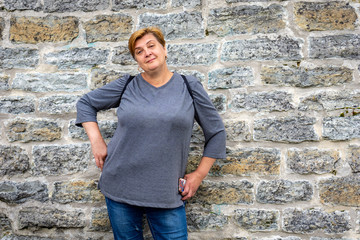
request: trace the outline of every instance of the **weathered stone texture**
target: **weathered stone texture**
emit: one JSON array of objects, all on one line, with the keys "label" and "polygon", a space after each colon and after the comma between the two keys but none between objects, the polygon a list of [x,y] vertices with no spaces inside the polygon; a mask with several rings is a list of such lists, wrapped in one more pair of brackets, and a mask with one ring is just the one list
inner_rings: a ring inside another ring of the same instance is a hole
[{"label": "weathered stone texture", "polygon": [[317,174],[332,173],[336,168],[336,164],[340,159],[339,152],[335,150],[322,150],[317,148],[295,149],[288,149],[287,156],[287,165],[289,169],[296,173],[301,174]]},{"label": "weathered stone texture", "polygon": [[280,172],[280,151],[276,149],[254,148],[248,149],[242,149],[234,150],[228,153],[226,160],[222,160],[215,163],[214,168],[217,169],[218,173],[222,175],[227,174],[238,176],[264,175],[278,175]]},{"label": "weathered stone texture", "polygon": [[58,114],[75,113],[76,111],[76,102],[79,100],[80,96],[72,95],[55,95],[53,96],[40,98],[39,100],[39,104],[38,109],[40,112],[51,114]]},{"label": "weathered stone texture", "polygon": [[31,207],[27,207],[19,211],[19,229],[29,228],[33,227],[42,228],[51,228],[55,227],[60,228],[83,228],[85,225],[84,216],[84,212],[80,210],[65,211],[58,209],[46,207],[45,208]]},{"label": "weathered stone texture", "polygon": [[19,10],[30,10],[39,11],[42,9],[42,5],[40,0],[5,0],[4,2],[4,6],[6,10],[12,11]]},{"label": "weathered stone texture", "polygon": [[5,23],[4,19],[0,17],[0,40],[2,40],[3,36],[3,31],[5,27]]},{"label": "weathered stone texture", "polygon": [[250,126],[244,121],[228,120],[224,120],[225,129],[226,129],[227,140],[232,141],[249,141],[252,139],[250,131]]},{"label": "weathered stone texture", "polygon": [[48,0],[44,1],[44,12],[69,12],[82,11],[87,12],[105,10],[109,7],[109,0],[75,0],[67,1],[51,0]]},{"label": "weathered stone texture", "polygon": [[323,231],[326,233],[342,233],[351,229],[349,212],[345,211],[341,211],[327,212],[323,210],[318,208],[305,210],[295,209],[290,208],[283,211],[283,230],[287,232],[298,233],[312,233],[315,231]]},{"label": "weathered stone texture", "polygon": [[49,64],[56,65],[60,69],[67,69],[88,68],[94,67],[97,65],[105,64],[107,60],[109,54],[109,50],[103,50],[92,48],[76,48],[72,49],[46,54],[44,58],[46,63]]},{"label": "weathered stone texture", "polygon": [[353,81],[353,72],[351,69],[344,67],[318,67],[312,68],[289,66],[276,67],[270,66],[263,66],[261,69],[261,79],[263,83],[270,84],[275,84],[280,86],[307,87],[326,87],[330,86],[339,85]]},{"label": "weathered stone texture", "polygon": [[9,82],[10,76],[5,74],[1,74],[0,72],[0,91],[8,91],[10,89]]},{"label": "weathered stone texture", "polygon": [[[11,222],[10,220],[4,213],[0,212],[0,235],[2,236],[9,233],[12,229]],[[3,210],[1,209],[0,209],[1,212]]]},{"label": "weathered stone texture", "polygon": [[234,67],[230,68],[220,69],[214,70],[209,72],[208,77],[209,75],[208,85],[208,89],[219,89],[236,88],[248,86],[253,86],[254,84],[254,78],[252,69],[249,67]]},{"label": "weathered stone texture", "polygon": [[227,106],[227,99],[225,95],[223,94],[210,94],[209,97],[217,111],[221,114],[226,112]]},{"label": "weathered stone texture", "polygon": [[246,180],[228,183],[224,182],[214,182],[205,180],[199,188],[196,194],[192,200],[191,198],[191,202],[202,204],[252,204],[254,199],[254,187],[252,183]]},{"label": "weathered stone texture", "polygon": [[97,69],[93,69],[91,73],[91,82],[90,89],[93,90],[101,87],[121,77],[128,75],[128,73],[111,70],[108,70],[103,68]]},{"label": "weathered stone texture", "polygon": [[[114,134],[117,127],[117,121],[103,120],[98,122],[101,134],[104,139],[108,139],[112,138]],[[69,135],[71,138],[83,140],[89,140],[87,135],[84,129],[75,125],[75,120],[71,120],[69,124]]]},{"label": "weathered stone texture", "polygon": [[229,221],[228,217],[221,214],[214,213],[214,212],[209,209],[204,208],[199,206],[195,204],[187,204],[186,206],[187,216],[187,220],[188,228],[190,232],[193,232],[201,230],[208,230],[206,229],[215,230],[220,229],[224,227]]},{"label": "weathered stone texture", "polygon": [[8,97],[1,97],[0,100],[0,113],[17,114],[27,113],[31,113],[35,112],[35,99],[32,97],[14,97],[10,96]]},{"label": "weathered stone texture", "polygon": [[350,176],[348,177],[333,178],[320,181],[319,185],[320,191],[319,193],[321,202],[327,204],[349,206],[360,207],[360,194],[359,196],[360,188],[360,178],[356,176]]},{"label": "weathered stone texture", "polygon": [[353,145],[349,147],[347,158],[347,162],[348,162],[351,168],[353,173],[357,173],[360,172],[360,146],[357,146]]},{"label": "weathered stone texture", "polygon": [[101,41],[112,42],[116,42],[122,40],[128,40],[133,28],[134,22],[132,17],[128,15],[124,14],[116,14],[114,15],[100,15],[96,16],[91,20],[84,23],[84,28],[86,32],[86,41],[89,43]]},{"label": "weathered stone texture", "polygon": [[79,35],[79,23],[77,18],[73,17],[58,17],[49,15],[45,17],[12,17],[10,21],[10,39],[12,42],[34,44],[42,42],[70,42],[74,39]]},{"label": "weathered stone texture", "polygon": [[294,143],[298,143],[306,141],[318,141],[319,139],[314,129],[314,125],[317,119],[303,116],[296,116],[294,117],[273,118],[254,120],[254,140],[259,141],[263,140],[266,141],[283,142]]},{"label": "weathered stone texture", "polygon": [[0,201],[8,203],[14,203],[18,204],[23,203],[29,200],[36,200],[42,202],[46,202],[49,198],[47,185],[42,183],[38,181],[35,181],[19,183],[7,181],[3,181],[5,182],[0,182]]},{"label": "weathered stone texture", "polygon": [[313,195],[313,187],[310,182],[306,181],[292,181],[281,179],[277,180],[269,181],[261,181],[257,187],[256,196],[256,200],[261,203],[280,204],[290,203],[297,201],[308,201],[312,199]]},{"label": "weathered stone texture", "polygon": [[288,37],[279,37],[275,39],[271,39],[267,37],[260,38],[249,40],[237,40],[226,42],[223,45],[221,53],[221,60],[226,62],[229,61],[259,60],[301,60],[301,55],[300,51],[301,40],[296,39],[292,39]]},{"label": "weathered stone texture", "polygon": [[0,175],[3,176],[7,175],[11,176],[15,175],[19,175],[23,174],[29,170],[30,166],[29,157],[26,151],[22,148],[18,146],[12,146],[0,145]]},{"label": "weathered stone texture", "polygon": [[4,48],[0,47],[0,68],[5,69],[11,69],[16,68],[25,69],[34,68],[38,65],[39,61],[39,51],[35,49],[19,48]]},{"label": "weathered stone texture", "polygon": [[167,48],[169,57],[167,61],[169,65],[182,66],[205,65],[210,65],[215,62],[217,58],[217,54],[218,44],[170,44]]},{"label": "weathered stone texture", "polygon": [[112,0],[112,10],[115,11],[120,11],[120,10],[133,8],[140,9],[162,9],[166,8],[167,1],[165,0],[142,1],[138,0],[130,0],[126,1],[122,0]]},{"label": "weathered stone texture", "polygon": [[309,44],[309,54],[310,58],[322,59],[327,58],[337,58],[352,59],[357,60],[355,59],[360,59],[360,35],[346,34],[348,35],[339,35],[319,37],[310,37]]},{"label": "weathered stone texture", "polygon": [[209,33],[214,33],[220,36],[230,35],[245,34],[270,33],[274,33],[280,30],[285,28],[285,23],[283,20],[284,10],[282,6],[273,4],[266,8],[259,6],[254,5],[248,6],[239,6],[222,8],[212,9],[210,10],[207,29]]},{"label": "weathered stone texture", "polygon": [[104,208],[99,208],[93,209],[92,214],[90,225],[90,230],[95,231],[102,231],[100,232],[110,231],[111,229],[110,221],[106,207],[102,207]]},{"label": "weathered stone texture", "polygon": [[278,229],[279,213],[278,211],[273,211],[254,209],[239,209],[235,210],[235,223],[239,225],[240,227],[250,231],[250,232],[259,231],[273,231]]},{"label": "weathered stone texture", "polygon": [[34,175],[59,175],[76,173],[87,169],[90,156],[89,157],[90,149],[89,144],[73,144],[71,145],[44,145],[34,146],[32,153],[34,161],[34,166],[32,170]]},{"label": "weathered stone texture", "polygon": [[122,66],[131,65],[135,65],[137,64],[130,53],[130,52],[127,46],[120,46],[115,48],[114,49],[112,59],[112,63],[117,64],[124,65]]},{"label": "weathered stone texture", "polygon": [[235,112],[248,111],[288,111],[294,108],[292,102],[292,95],[286,92],[282,91],[266,92],[261,92],[247,93],[243,90],[239,91],[231,91],[232,99],[230,105],[231,110]]},{"label": "weathered stone texture", "polygon": [[6,125],[6,135],[9,141],[12,142],[18,141],[22,142],[39,141],[52,141],[56,140],[61,139],[62,135],[63,128],[58,122],[46,119],[32,119],[16,118],[5,123]]},{"label": "weathered stone texture", "polygon": [[346,2],[335,1],[333,2],[298,2],[294,4],[295,22],[302,30],[311,31],[339,30],[351,30],[355,29],[355,23],[357,19],[357,15],[355,9]]},{"label": "weathered stone texture", "polygon": [[201,12],[180,12],[182,13],[166,14],[151,14],[147,13],[140,15],[139,22],[140,29],[141,28],[152,26],[158,26],[162,31],[166,39],[171,40],[171,39],[188,38],[192,39],[195,38],[204,38],[205,35],[203,25],[203,21]]},{"label": "weathered stone texture", "polygon": [[172,0],[171,2],[171,6],[174,7],[178,7],[182,6],[186,8],[194,8],[200,6],[202,6],[202,4],[201,0]]},{"label": "weathered stone texture", "polygon": [[323,138],[326,139],[337,141],[341,141],[353,139],[360,138],[360,116],[355,116],[351,117],[328,117],[323,119]]},{"label": "weathered stone texture", "polygon": [[12,235],[7,235],[2,238],[1,240],[64,240],[66,239],[60,237],[52,238],[54,237],[47,238],[49,237],[42,237],[34,236],[16,235],[10,234]]},{"label": "weathered stone texture", "polygon": [[74,202],[82,203],[93,202],[100,202],[105,200],[104,197],[97,188],[97,181],[85,181],[77,180],[79,181],[63,182],[54,182],[54,191],[52,195],[52,201],[57,202],[64,204]]}]

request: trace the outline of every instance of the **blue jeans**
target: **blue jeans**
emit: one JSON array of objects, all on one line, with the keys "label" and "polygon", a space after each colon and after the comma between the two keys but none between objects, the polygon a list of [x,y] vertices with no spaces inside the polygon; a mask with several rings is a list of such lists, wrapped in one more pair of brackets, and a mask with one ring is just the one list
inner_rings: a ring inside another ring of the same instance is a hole
[{"label": "blue jeans", "polygon": [[143,215],[145,214],[154,240],[187,240],[187,228],[185,208],[184,205],[177,208],[171,209],[140,207],[117,202],[106,197],[106,202],[109,216],[115,240],[143,240]]}]

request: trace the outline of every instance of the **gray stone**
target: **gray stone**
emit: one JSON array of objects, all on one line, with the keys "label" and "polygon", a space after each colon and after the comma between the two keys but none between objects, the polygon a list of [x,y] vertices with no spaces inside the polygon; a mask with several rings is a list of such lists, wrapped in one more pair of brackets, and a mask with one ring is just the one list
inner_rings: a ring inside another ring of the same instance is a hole
[{"label": "gray stone", "polygon": [[298,143],[306,141],[318,141],[319,137],[314,130],[314,125],[317,119],[303,116],[295,116],[293,117],[272,118],[255,120],[254,123],[254,140],[259,141],[287,142],[288,143]]},{"label": "gray stone", "polygon": [[313,195],[313,186],[307,181],[291,181],[283,179],[268,181],[261,181],[257,187],[256,196],[256,200],[261,203],[272,204],[280,204],[291,203],[297,201],[308,201],[312,199]]},{"label": "gray stone", "polygon": [[8,91],[9,89],[9,82],[10,76],[9,76],[5,74],[0,74],[0,91]]},{"label": "gray stone", "polygon": [[339,152],[335,150],[323,150],[316,148],[297,149],[293,148],[288,150],[287,155],[287,166],[294,172],[298,174],[314,174],[312,173],[319,174],[332,173],[335,171],[337,162],[340,160]]},{"label": "gray stone", "polygon": [[184,75],[188,75],[196,77],[203,85],[205,82],[205,76],[204,74],[200,72],[195,70],[190,70],[180,69],[175,72],[178,72],[180,74]]},{"label": "gray stone", "polygon": [[208,32],[217,34],[219,36],[246,34],[269,33],[275,33],[285,28],[285,21],[283,21],[284,10],[282,6],[273,4],[268,7],[264,8],[260,6],[253,5],[249,6],[240,6],[211,9],[209,15],[207,28]]},{"label": "gray stone", "polygon": [[290,208],[283,211],[283,230],[286,232],[307,234],[312,233],[316,231],[322,231],[326,233],[343,233],[351,229],[349,212],[345,211],[338,211],[328,212],[318,208],[304,210],[298,209]]},{"label": "gray stone", "polygon": [[288,111],[293,109],[292,99],[292,95],[286,92],[281,91],[267,92],[257,92],[248,94],[243,91],[231,91],[232,98],[232,102],[231,100],[230,107],[233,112],[250,111]]},{"label": "gray stone", "polygon": [[[101,134],[104,139],[111,139],[113,136],[117,127],[117,121],[105,120],[103,120],[98,122]],[[75,125],[75,120],[71,120],[69,124],[69,136],[74,139],[87,140],[89,140],[86,133],[84,129]]]},{"label": "gray stone", "polygon": [[92,231],[95,231],[106,232],[111,230],[111,227],[109,218],[106,206],[102,208],[96,208],[92,210],[91,220],[89,229]]},{"label": "gray stone", "polygon": [[[3,235],[4,234],[9,233],[12,229],[11,222],[10,220],[4,213],[0,212],[0,233],[2,237]],[[0,209],[1,212],[3,210],[1,209]]]},{"label": "gray stone", "polygon": [[6,135],[9,141],[12,142],[18,141],[22,142],[41,141],[52,141],[61,139],[63,127],[59,125],[56,121],[45,119],[32,119],[16,118],[5,123],[6,129]]},{"label": "gray stone", "polygon": [[158,26],[162,31],[165,37],[165,39],[169,40],[187,38],[194,39],[203,38],[205,37],[203,25],[203,21],[201,12],[182,12],[180,13],[158,14],[153,14],[147,13],[140,15],[139,20],[139,28],[142,28],[152,26]]},{"label": "gray stone", "polygon": [[60,175],[76,173],[87,169],[90,157],[90,144],[72,144],[70,145],[44,145],[34,146],[32,152],[34,161],[34,165],[32,171],[34,175]]},{"label": "gray stone", "polygon": [[191,141],[193,143],[204,143],[205,140],[203,132],[200,126],[197,122],[195,122],[193,127]]},{"label": "gray stone", "polygon": [[261,69],[261,79],[263,83],[268,84],[275,84],[281,86],[306,87],[325,87],[337,85],[341,85],[346,83],[350,83],[353,79],[353,70],[345,67],[321,67],[309,68],[293,66],[271,67],[273,66],[263,66]]},{"label": "gray stone", "polygon": [[44,56],[45,63],[55,65],[60,69],[66,69],[89,68],[97,66],[97,65],[106,64],[109,53],[109,50],[103,50],[92,48],[75,48],[73,49],[60,51],[47,54]]},{"label": "gray stone", "polygon": [[277,211],[264,210],[256,209],[239,209],[235,210],[235,223],[239,225],[240,227],[245,229],[251,232],[258,231],[271,231],[278,230],[279,212]]},{"label": "gray stone", "polygon": [[232,141],[251,141],[252,137],[250,131],[250,126],[245,121],[231,120],[227,119],[229,120],[224,120],[225,129],[227,138],[227,140]]},{"label": "gray stone", "polygon": [[352,145],[349,148],[347,157],[347,161],[349,164],[351,168],[353,173],[359,173],[360,171],[360,146]]},{"label": "gray stone", "polygon": [[186,206],[187,216],[187,220],[188,228],[190,232],[195,232],[203,230],[208,230],[208,229],[212,230],[222,229],[229,221],[228,217],[221,214],[214,213],[214,212],[208,209],[195,204],[187,204]]},{"label": "gray stone", "polygon": [[108,70],[103,68],[97,69],[99,68],[96,68],[92,70],[91,75],[91,82],[90,89],[93,90],[101,87],[119,78],[123,77],[128,74],[130,74],[128,72],[124,72],[112,70]]},{"label": "gray stone", "polygon": [[42,202],[46,202],[49,198],[47,185],[42,183],[39,181],[35,181],[19,183],[7,181],[2,181],[4,182],[0,182],[0,201],[12,204],[13,203],[20,204],[18,203],[23,203],[29,200],[34,200]]},{"label": "gray stone", "polygon": [[323,132],[322,134],[324,139],[332,140],[337,141],[341,141],[360,138],[360,116],[354,116],[352,117],[328,117],[323,119]]},{"label": "gray stone", "polygon": [[[246,2],[269,2],[274,0],[226,0],[227,3],[231,3]],[[276,0],[279,1],[288,1],[286,0]]]},{"label": "gray stone", "polygon": [[310,37],[309,44],[309,57],[318,59],[331,58],[357,59],[360,60],[360,35],[346,34],[348,35],[339,35],[319,37]]},{"label": "gray stone", "polygon": [[11,69],[15,68],[26,69],[34,68],[38,65],[39,61],[39,51],[35,49],[19,48],[4,48],[0,47],[0,68],[3,69]]},{"label": "gray stone", "polygon": [[39,101],[39,107],[38,105],[39,112],[51,114],[58,114],[75,113],[76,111],[76,104],[80,97],[81,96],[73,95],[55,95],[53,96],[40,98]]},{"label": "gray stone", "polygon": [[121,0],[112,0],[112,10],[115,11],[120,11],[120,10],[133,8],[140,9],[165,9],[167,4],[167,0],[155,0],[151,1],[131,0],[125,0],[127,1]]},{"label": "gray stone", "polygon": [[256,239],[259,240],[303,240],[299,237],[292,236],[286,237],[274,236],[274,237],[258,238]]},{"label": "gray stone", "polygon": [[16,114],[29,113],[34,113],[35,111],[35,99],[32,97],[25,97],[17,96],[19,97],[13,96],[9,96],[7,97],[0,97],[0,113]]},{"label": "gray stone", "polygon": [[64,1],[56,0],[48,0],[44,1],[44,12],[69,12],[82,11],[87,12],[105,10],[109,7],[109,0],[68,0]]},{"label": "gray stone", "polygon": [[226,62],[231,61],[256,60],[300,60],[302,57],[300,52],[301,48],[302,40],[296,39],[292,39],[288,37],[280,37],[275,39],[271,39],[267,37],[258,38],[250,40],[239,40],[229,41],[224,43],[221,52],[221,60]]},{"label": "gray stone", "polygon": [[227,100],[225,95],[223,94],[210,94],[209,96],[212,102],[216,109],[219,113],[220,114],[225,113],[226,111]]},{"label": "gray stone", "polygon": [[7,175],[11,176],[15,175],[19,175],[23,174],[29,170],[30,166],[29,157],[25,149],[22,148],[18,146],[12,146],[0,145],[0,175],[3,176]]},{"label": "gray stone", "polygon": [[133,58],[127,46],[121,46],[114,48],[112,59],[112,63],[117,64],[119,64],[123,66],[132,65],[137,65],[136,61]]},{"label": "gray stone", "polygon": [[0,239],[3,240],[65,240],[67,239],[61,238],[54,238],[42,237],[34,236],[16,235],[10,234],[12,235],[7,235]]},{"label": "gray stone", "polygon": [[12,11],[19,10],[28,10],[41,11],[42,9],[42,7],[41,0],[5,0],[4,2],[4,6],[6,10]]},{"label": "gray stone", "polygon": [[183,66],[204,65],[211,65],[217,60],[217,56],[218,44],[170,44],[167,48],[169,58],[168,59],[168,64],[172,66]]},{"label": "gray stone", "polygon": [[233,67],[231,68],[220,69],[214,70],[209,72],[208,77],[209,77],[208,84],[208,88],[211,89],[219,89],[236,88],[248,86],[253,86],[254,84],[254,78],[252,69],[249,67]]},{"label": "gray stone", "polygon": [[87,88],[87,75],[80,73],[70,73],[66,74],[60,73],[30,73],[26,74],[22,73],[17,73],[13,81],[12,86],[13,89],[18,89],[26,91],[39,92],[46,92],[53,91],[58,92],[60,91],[71,92],[83,90]]},{"label": "gray stone", "polygon": [[42,208],[34,207],[26,207],[19,211],[18,219],[19,223],[19,229],[31,228],[35,227],[36,228],[51,228],[55,227],[58,228],[81,228],[85,227],[84,212],[80,210],[66,211],[58,209],[46,207]]},{"label": "gray stone", "polygon": [[201,0],[173,0],[171,1],[171,5],[174,9],[176,7],[180,7],[182,6],[186,8],[194,8],[202,6]]}]

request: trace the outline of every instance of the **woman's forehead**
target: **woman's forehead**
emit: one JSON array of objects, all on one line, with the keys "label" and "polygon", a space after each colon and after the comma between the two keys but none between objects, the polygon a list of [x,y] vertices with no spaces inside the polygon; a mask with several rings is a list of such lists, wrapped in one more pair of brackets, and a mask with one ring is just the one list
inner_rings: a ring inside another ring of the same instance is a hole
[{"label": "woman's forehead", "polygon": [[150,42],[155,41],[157,41],[156,37],[153,34],[149,33],[140,38],[135,41],[135,48],[137,48],[147,44]]}]

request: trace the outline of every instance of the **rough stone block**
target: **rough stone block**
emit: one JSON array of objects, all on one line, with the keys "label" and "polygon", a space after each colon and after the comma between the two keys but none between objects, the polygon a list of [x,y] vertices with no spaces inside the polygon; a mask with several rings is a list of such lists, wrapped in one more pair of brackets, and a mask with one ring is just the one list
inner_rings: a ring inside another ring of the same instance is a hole
[{"label": "rough stone block", "polygon": [[317,119],[303,116],[295,116],[293,117],[272,118],[255,120],[254,123],[254,140],[259,141],[272,141],[277,142],[298,143],[306,141],[318,141],[319,138],[314,129],[314,125]]},{"label": "rough stone block", "polygon": [[86,32],[86,40],[88,43],[105,41],[106,42],[117,42],[121,40],[128,40],[133,28],[134,22],[132,17],[128,15],[124,14],[115,14],[113,15],[100,15],[96,16],[92,19],[84,23],[84,28]]},{"label": "rough stone block", "polygon": [[343,90],[339,91],[324,91],[307,96],[300,99],[299,110],[304,111],[313,111],[311,110],[320,111],[330,111],[340,109],[344,109],[347,107],[360,107],[360,91],[354,91]]},{"label": "rough stone block", "polygon": [[12,42],[21,43],[34,44],[44,42],[70,42],[74,39],[79,36],[79,22],[77,18],[73,17],[59,17],[50,15],[45,17],[12,17],[10,21],[10,39]]},{"label": "rough stone block", "polygon": [[115,80],[124,76],[128,73],[111,70],[108,70],[103,68],[97,69],[93,69],[91,73],[91,82],[90,89],[93,90],[101,87]]},{"label": "rough stone block", "polygon": [[234,220],[235,218],[235,223],[241,227],[251,232],[262,231],[274,231],[278,230],[279,213],[278,211],[274,211],[254,209],[237,209],[236,211],[235,209],[235,213]]},{"label": "rough stone block", "polygon": [[22,142],[41,141],[52,141],[61,139],[63,127],[59,125],[59,123],[55,121],[44,119],[33,119],[15,118],[17,119],[7,121],[5,124],[6,128],[6,135],[9,141],[12,142],[18,141]]},{"label": "rough stone block", "polygon": [[1,236],[5,235],[11,232],[12,228],[11,222],[9,218],[3,213],[2,214],[2,209],[0,209],[0,232]]},{"label": "rough stone block", "polygon": [[23,203],[29,200],[34,200],[42,202],[46,202],[49,198],[47,185],[42,183],[38,181],[32,181],[20,183],[12,182],[8,181],[0,182],[0,201],[12,204],[17,203],[15,204]]},{"label": "rough stone block", "polygon": [[87,169],[90,157],[90,144],[73,144],[71,145],[44,145],[34,146],[32,153],[34,161],[34,165],[32,171],[34,175],[60,175],[76,173]]},{"label": "rough stone block", "polygon": [[313,173],[317,174],[332,173],[335,171],[337,162],[340,160],[339,152],[335,150],[323,150],[316,148],[297,149],[293,148],[288,150],[287,155],[287,160],[286,158],[288,168],[294,172],[298,174],[313,174]]},{"label": "rough stone block", "polygon": [[3,31],[5,27],[5,23],[4,19],[0,17],[0,40],[2,40],[3,36]]},{"label": "rough stone block", "polygon": [[252,183],[246,180],[238,181],[234,181],[230,183],[222,182],[214,182],[205,180],[199,188],[195,196],[190,201],[194,203],[205,204],[252,204],[254,199],[254,187]]},{"label": "rough stone block", "polygon": [[224,120],[225,129],[227,137],[227,140],[232,141],[251,141],[252,137],[250,131],[250,126],[244,121],[228,120]]},{"label": "rough stone block", "polygon": [[207,26],[207,30],[208,32],[217,34],[219,36],[246,34],[269,33],[275,33],[285,28],[285,21],[283,21],[284,10],[282,6],[273,4],[266,8],[259,6],[253,5],[249,5],[211,9],[210,9]]},{"label": "rough stone block", "polygon": [[205,36],[203,25],[203,20],[201,12],[179,12],[181,13],[157,14],[153,14],[147,13],[140,15],[139,20],[139,28],[142,28],[150,26],[158,26],[162,31],[164,35],[167,40],[187,38],[194,39],[200,38],[204,38]]},{"label": "rough stone block", "polygon": [[236,88],[248,86],[253,86],[254,84],[254,77],[252,69],[249,67],[234,67],[230,68],[227,68],[214,70],[209,72],[208,77],[209,77],[208,84],[209,85],[207,85],[209,89],[221,89]]},{"label": "rough stone block", "polygon": [[269,175],[278,175],[280,172],[280,151],[277,149],[255,148],[248,148],[244,149],[240,149],[228,152],[226,160],[219,160],[214,164],[214,168],[217,170],[220,175],[225,175],[229,174],[237,176],[241,176],[262,175],[264,176]]},{"label": "rough stone block", "polygon": [[223,94],[210,94],[209,97],[217,111],[221,114],[226,112],[227,100],[225,95]]},{"label": "rough stone block", "polygon": [[69,12],[82,11],[86,12],[97,11],[106,10],[109,6],[109,0],[73,0],[69,1],[53,0],[47,0],[45,1],[44,2],[44,12]]},{"label": "rough stone block", "polygon": [[10,89],[9,84],[9,82],[10,76],[5,74],[0,74],[0,91],[8,91]]},{"label": "rough stone block", "polygon": [[39,104],[38,108],[39,112],[51,114],[58,114],[75,113],[76,111],[76,102],[79,100],[80,96],[72,95],[55,95],[53,96],[40,98],[39,100]]},{"label": "rough stone block", "polygon": [[219,214],[215,213],[209,209],[200,206],[196,204],[187,204],[186,206],[187,216],[187,220],[188,228],[190,232],[194,232],[204,230],[214,230],[221,229],[229,222],[229,218],[228,217],[223,215],[224,214]]},{"label": "rough stone block", "polygon": [[12,235],[7,235],[2,238],[1,240],[64,240],[66,239],[59,237],[61,238],[55,237],[44,237],[34,236],[24,235],[20,235],[10,234]]},{"label": "rough stone block", "polygon": [[323,138],[326,139],[337,141],[341,141],[360,138],[360,116],[354,116],[352,117],[328,117],[323,119]]},{"label": "rough stone block", "polygon": [[178,73],[186,76],[188,75],[196,77],[204,86],[205,80],[205,75],[202,73],[196,70],[190,70],[180,69],[176,71]]},{"label": "rough stone block", "polygon": [[147,1],[131,0],[127,1],[121,0],[112,0],[112,10],[115,11],[119,11],[125,9],[129,9],[133,8],[140,9],[165,9],[167,4],[167,0],[159,0]]},{"label": "rough stone block", "polygon": [[16,68],[25,69],[34,68],[38,65],[39,61],[39,51],[35,49],[19,48],[4,48],[0,47],[0,68],[5,69],[11,69]]},{"label": "rough stone block", "polygon": [[247,93],[243,90],[238,91],[231,91],[232,99],[230,103],[230,107],[233,112],[250,111],[288,111],[293,109],[294,107],[292,103],[292,95],[287,92],[282,91],[266,92],[261,92]]},{"label": "rough stone block", "polygon": [[349,34],[345,35],[338,35],[319,37],[310,37],[309,42],[309,57],[317,59],[334,58],[340,58],[358,60],[360,59],[360,35]]},{"label": "rough stone block", "polygon": [[107,59],[109,54],[109,50],[103,50],[91,48],[75,48],[73,49],[60,51],[46,54],[44,58],[46,63],[49,64],[56,65],[60,69],[70,69],[85,68],[89,68],[97,66],[97,65],[106,64]]},{"label": "rough stone block", "polygon": [[360,190],[360,178],[356,176],[349,176],[347,177],[333,178],[320,181],[319,186],[320,191],[319,192],[320,199],[322,203],[336,205],[348,206],[359,207],[360,205],[360,198],[359,194]]},{"label": "rough stone block", "polygon": [[25,149],[22,148],[18,146],[12,146],[0,145],[0,175],[3,176],[7,175],[11,176],[15,175],[19,175],[23,174],[29,170],[30,166],[29,157]]},{"label": "rough stone block", "polygon": [[18,219],[19,223],[19,229],[31,228],[35,227],[36,228],[54,228],[52,227],[61,228],[81,228],[85,227],[85,222],[84,217],[85,215],[83,211],[79,210],[66,211],[58,209],[46,207],[42,208],[34,207],[26,207],[19,211]]},{"label": "rough stone block", "polygon": [[91,220],[89,229],[92,231],[98,231],[103,232],[110,231],[111,229],[110,221],[109,218],[106,206],[102,208],[99,208],[93,209],[91,217]]},{"label": "rough stone block", "polygon": [[18,89],[26,91],[39,92],[48,92],[52,91],[59,92],[61,91],[70,92],[85,90],[87,87],[87,75],[80,73],[70,73],[66,74],[58,73],[27,73],[29,74],[21,73],[17,73],[13,79],[12,88],[14,89]]},{"label": "rough stone block", "polygon": [[270,66],[263,66],[261,69],[261,79],[263,83],[268,84],[273,84],[281,86],[289,86],[306,88],[307,87],[325,87],[337,85],[341,85],[346,83],[350,83],[353,79],[353,70],[345,67],[318,67],[312,68],[289,66],[276,67]]},{"label": "rough stone block", "polygon": [[[105,139],[111,139],[113,136],[117,127],[117,121],[105,120],[101,121],[98,122],[98,123],[102,137]],[[71,120],[69,126],[69,136],[74,139],[87,140],[88,140],[88,138],[86,133],[84,129],[79,127],[75,126],[75,120]]]},{"label": "rough stone block", "polygon": [[6,10],[10,11],[21,10],[28,10],[41,11],[42,9],[42,7],[41,0],[20,0],[22,1],[16,0],[5,0],[4,2],[4,6]]},{"label": "rough stone block", "polygon": [[119,64],[123,66],[132,65],[137,65],[136,61],[133,58],[127,46],[121,46],[114,48],[112,59],[112,63],[117,64]]},{"label": "rough stone block", "polygon": [[19,96],[19,97],[14,96],[11,96],[7,97],[1,97],[0,100],[0,113],[16,114],[29,113],[34,113],[35,111],[35,99],[31,97],[23,97]]},{"label": "rough stone block", "polygon": [[201,0],[172,0],[171,2],[171,6],[174,8],[184,6],[182,7],[189,8],[194,8],[202,6]]},{"label": "rough stone block", "polygon": [[283,37],[279,36],[278,38],[272,39],[265,37],[249,40],[239,40],[229,41],[224,43],[221,52],[221,61],[227,62],[230,61],[259,60],[300,60],[302,57],[300,52],[301,48],[302,41],[298,39],[292,39],[288,37]]},{"label": "rough stone block", "polygon": [[298,2],[294,4],[295,23],[303,30],[308,31],[343,30],[355,30],[355,23],[357,19],[357,15],[355,9],[345,2],[335,1],[333,2]]},{"label": "rough stone block", "polygon": [[279,204],[292,203],[296,201],[308,201],[312,199],[313,195],[313,186],[307,181],[292,181],[281,179],[277,180],[269,181],[261,181],[258,186],[256,193],[256,200],[261,203],[272,204]]},{"label": "rough stone block", "polygon": [[307,234],[312,233],[316,231],[321,231],[332,234],[339,233],[343,233],[351,229],[349,212],[345,211],[339,211],[327,212],[323,210],[318,208],[304,210],[298,209],[290,208],[283,211],[283,230],[286,232]]},{"label": "rough stone block", "polygon": [[168,55],[169,57],[167,61],[169,65],[182,66],[205,65],[210,65],[214,63],[217,59],[217,54],[218,44],[169,44],[167,47]]},{"label": "rough stone block", "polygon": [[348,162],[351,168],[353,173],[357,173],[360,172],[360,146],[353,145],[349,147],[347,158],[347,162]]},{"label": "rough stone block", "polygon": [[104,202],[105,198],[97,188],[97,181],[82,181],[80,180],[76,181],[66,182],[67,181],[59,182],[54,182],[54,191],[52,195],[52,201],[64,204],[69,203],[78,202],[76,203],[99,202]]}]

